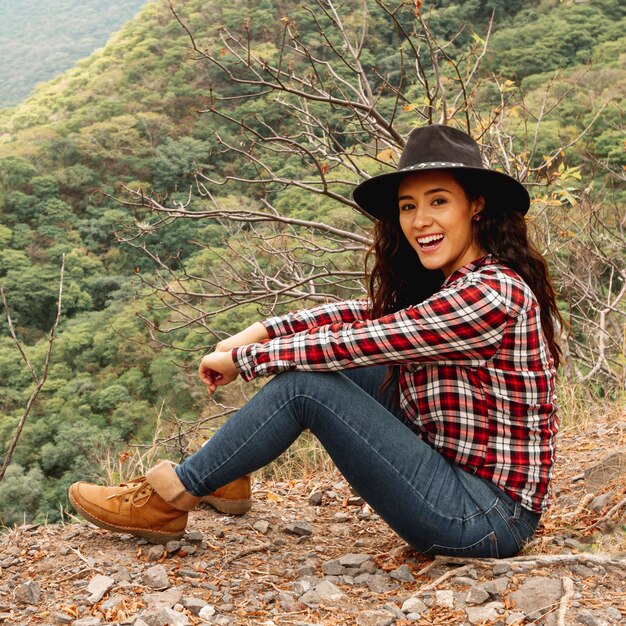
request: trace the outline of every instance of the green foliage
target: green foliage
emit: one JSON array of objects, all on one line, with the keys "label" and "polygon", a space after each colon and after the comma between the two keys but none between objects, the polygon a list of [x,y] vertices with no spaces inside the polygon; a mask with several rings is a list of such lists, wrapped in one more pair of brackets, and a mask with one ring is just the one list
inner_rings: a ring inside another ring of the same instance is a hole
[{"label": "green foliage", "polygon": [[36,466],[26,473],[20,465],[13,464],[7,470],[4,478],[0,485],[0,524],[7,526],[18,525],[34,518],[39,506],[43,491],[45,479],[42,471]]},{"label": "green foliage", "polygon": [[104,44],[111,33],[132,16],[146,0],[66,0],[62,5],[31,0],[21,0],[3,5],[2,36],[0,40],[0,56],[3,60],[3,71],[0,77],[0,107],[15,105],[30,92],[37,83],[48,80]]}]

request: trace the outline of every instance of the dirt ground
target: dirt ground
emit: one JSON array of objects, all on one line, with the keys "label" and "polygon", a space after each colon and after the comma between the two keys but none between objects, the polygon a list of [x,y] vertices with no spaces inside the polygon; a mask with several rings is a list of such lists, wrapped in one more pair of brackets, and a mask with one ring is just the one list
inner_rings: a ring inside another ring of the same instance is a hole
[{"label": "dirt ground", "polygon": [[[0,624],[75,624],[81,626],[104,624],[262,624],[267,625],[356,624],[362,626],[417,624],[498,624],[597,625],[626,623],[626,415],[582,428],[564,429],[560,436],[552,507],[544,516],[534,540],[514,559],[431,560],[410,549],[353,493],[337,471],[286,482],[256,480],[254,487],[254,507],[242,517],[228,517],[211,510],[192,511],[186,537],[178,544],[156,547],[132,537],[115,535],[83,523],[13,528],[0,535]],[[159,587],[147,575],[159,564],[168,579]],[[545,591],[547,595],[540,610],[530,605]],[[107,588],[99,599],[98,583]]]}]

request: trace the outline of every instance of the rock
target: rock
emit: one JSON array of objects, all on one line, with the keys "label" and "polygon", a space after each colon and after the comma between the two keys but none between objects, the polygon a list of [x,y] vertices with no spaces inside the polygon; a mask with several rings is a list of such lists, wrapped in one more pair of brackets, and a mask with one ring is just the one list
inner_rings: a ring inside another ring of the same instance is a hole
[{"label": "rock", "polygon": [[182,545],[182,541],[175,540],[167,542],[165,548],[168,554],[173,554],[177,552],[181,549]]},{"label": "rock", "polygon": [[344,523],[350,520],[350,515],[344,512],[338,512],[334,514],[334,518],[335,522],[340,523]]},{"label": "rock", "polygon": [[524,613],[520,612],[510,612],[506,620],[506,626],[522,626],[525,622],[525,617]]},{"label": "rock", "polygon": [[315,590],[316,589],[311,589],[300,596],[298,600],[303,604],[309,607],[313,607],[317,606],[320,602],[320,597]]},{"label": "rock", "polygon": [[484,590],[493,598],[496,598],[500,596],[505,592],[508,586],[509,582],[508,578],[504,577],[501,577],[493,580],[487,581],[481,585]]},{"label": "rock", "polygon": [[253,524],[253,528],[262,534],[267,534],[269,530],[270,526],[269,522],[265,520],[258,520]]},{"label": "rock", "polygon": [[620,612],[620,620],[618,621],[609,620],[607,615],[606,617],[601,610],[597,610],[581,609],[577,615],[577,623],[586,626],[611,626],[614,624],[623,623]]},{"label": "rock", "polygon": [[182,606],[188,610],[195,616],[199,616],[200,611],[209,605],[205,600],[199,598],[191,597],[182,597],[181,602]]},{"label": "rock", "polygon": [[415,580],[409,568],[405,563],[389,573],[390,577],[401,582],[414,583]]},{"label": "rock", "polygon": [[391,589],[394,585],[389,577],[384,575],[377,574],[375,575],[370,575],[365,583],[372,592],[381,594],[386,593]]},{"label": "rock", "polygon": [[180,568],[177,574],[181,577],[192,578],[202,578],[203,576],[202,572],[196,570],[188,567],[186,568]]},{"label": "rock", "polygon": [[175,611],[170,608],[162,608],[158,609],[149,609],[141,613],[140,616],[149,626],[190,626],[189,618],[185,614]]},{"label": "rock", "polygon": [[165,546],[158,544],[156,545],[151,545],[146,551],[146,556],[149,561],[158,561],[163,555],[165,551]]},{"label": "rock", "polygon": [[318,489],[314,489],[309,495],[308,500],[309,504],[313,506],[318,506],[322,504],[323,498],[323,492]]},{"label": "rock", "polygon": [[490,598],[490,594],[481,586],[472,586],[468,592],[465,598],[465,603],[472,605],[477,605],[482,604]]},{"label": "rock", "polygon": [[615,623],[619,623],[623,618],[622,614],[616,607],[612,606],[607,606],[604,610],[607,616],[611,621]]},{"label": "rock", "polygon": [[101,608],[105,611],[110,611],[118,607],[124,602],[126,598],[120,595],[116,595],[108,599],[101,604]]},{"label": "rock", "polygon": [[435,593],[435,604],[442,607],[447,608],[454,608],[455,603],[454,596],[454,592],[450,590],[437,590]]},{"label": "rock", "polygon": [[315,567],[311,565],[304,565],[300,567],[299,567],[296,572],[299,579],[300,578],[306,576],[311,576],[315,574]]},{"label": "rock", "polygon": [[148,609],[171,608],[182,600],[182,589],[177,588],[173,588],[159,593],[145,594],[143,595],[143,599]]},{"label": "rock", "polygon": [[592,493],[596,492],[608,483],[622,474],[626,468],[626,453],[620,452],[615,452],[607,456],[599,463],[584,471],[585,489],[587,493]]},{"label": "rock", "polygon": [[321,601],[328,604],[333,604],[343,599],[346,595],[336,585],[328,581],[323,581],[315,587],[315,591],[318,595]]},{"label": "rock", "polygon": [[145,585],[154,589],[167,589],[170,585],[169,579],[165,567],[161,565],[156,565],[144,571],[143,578]]},{"label": "rock", "polygon": [[389,612],[393,614],[396,619],[400,619],[402,620],[406,618],[404,614],[397,605],[392,602],[387,602],[381,609]]},{"label": "rock", "polygon": [[202,619],[207,619],[215,615],[215,608],[211,605],[210,604],[205,606],[199,611],[198,616]]},{"label": "rock", "polygon": [[72,626],[101,626],[101,619],[94,617],[87,617],[79,619],[72,621]]},{"label": "rock", "polygon": [[492,569],[495,576],[500,576],[509,572],[511,568],[509,564],[505,562],[501,562],[494,564],[494,565]]},{"label": "rock", "polygon": [[357,626],[390,626],[395,620],[394,614],[385,610],[366,610],[358,614],[356,620]]},{"label": "rock", "polygon": [[536,576],[527,579],[521,584],[517,591],[510,593],[509,597],[513,602],[515,607],[523,611],[529,620],[538,620],[544,613],[558,605],[563,592],[561,581],[553,578],[542,576]]},{"label": "rock", "polygon": [[74,619],[73,617],[65,613],[61,612],[54,612],[51,616],[55,623],[55,624],[59,624],[63,625],[66,624],[70,624]]},{"label": "rock", "polygon": [[97,575],[91,579],[87,588],[87,592],[90,594],[87,600],[90,604],[94,604],[100,601],[109,590],[115,584],[115,580],[109,576]]},{"label": "rock", "polygon": [[598,511],[602,510],[611,500],[614,494],[614,491],[610,491],[606,493],[598,496],[593,499],[589,505],[590,510]]},{"label": "rock", "polygon": [[200,543],[205,540],[205,536],[201,531],[197,530],[190,530],[185,536],[185,540],[189,542],[196,543]]},{"label": "rock", "polygon": [[402,604],[401,610],[405,613],[420,614],[428,609],[424,602],[418,598],[414,597],[410,597]]},{"label": "rock", "polygon": [[339,561],[335,560],[334,561],[330,561],[322,564],[321,568],[323,573],[327,576],[339,576],[344,572],[344,568]]},{"label": "rock", "polygon": [[313,530],[311,524],[306,521],[297,521],[285,527],[285,531],[291,534],[302,536],[309,536],[313,534]]},{"label": "rock", "polygon": [[17,586],[14,591],[14,596],[17,601],[27,604],[34,605],[38,604],[41,599],[41,590],[40,586],[36,581],[28,580]]},{"label": "rock", "polygon": [[500,612],[504,610],[504,605],[499,602],[492,602],[479,607],[469,607],[465,608],[468,619],[471,624],[483,624],[485,621],[489,623],[494,621],[499,617]]},{"label": "rock", "polygon": [[373,561],[371,556],[367,554],[351,553],[341,557],[339,560],[340,564],[345,567],[361,567],[365,563],[369,561]]}]

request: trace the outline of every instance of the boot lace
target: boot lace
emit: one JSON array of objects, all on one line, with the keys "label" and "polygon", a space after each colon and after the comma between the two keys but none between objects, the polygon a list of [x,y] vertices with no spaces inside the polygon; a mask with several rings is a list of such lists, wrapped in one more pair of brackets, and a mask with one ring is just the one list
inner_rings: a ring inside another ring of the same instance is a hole
[{"label": "boot lace", "polygon": [[145,505],[148,501],[153,492],[153,487],[147,483],[145,477],[141,476],[131,480],[127,483],[121,483],[118,487],[119,491],[108,496],[107,499],[122,498],[125,502],[132,501],[132,504],[139,507]]}]

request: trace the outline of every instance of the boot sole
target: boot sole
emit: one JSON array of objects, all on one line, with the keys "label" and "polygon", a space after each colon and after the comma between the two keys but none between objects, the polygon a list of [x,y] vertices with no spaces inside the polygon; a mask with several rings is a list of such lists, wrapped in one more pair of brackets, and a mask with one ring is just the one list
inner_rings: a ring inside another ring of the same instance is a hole
[{"label": "boot sole", "polygon": [[207,505],[219,512],[231,515],[242,515],[248,512],[252,506],[252,499],[230,499],[208,495],[202,497],[199,504],[201,508],[207,508]]},{"label": "boot sole", "polygon": [[98,527],[110,531],[118,533],[127,533],[147,540],[152,543],[158,544],[167,543],[167,541],[178,540],[184,535],[185,530],[173,533],[165,533],[151,530],[132,527],[116,526],[108,523],[92,515],[82,507],[73,495],[72,491],[73,485],[69,491],[69,498],[71,503],[74,508],[84,519]]}]

